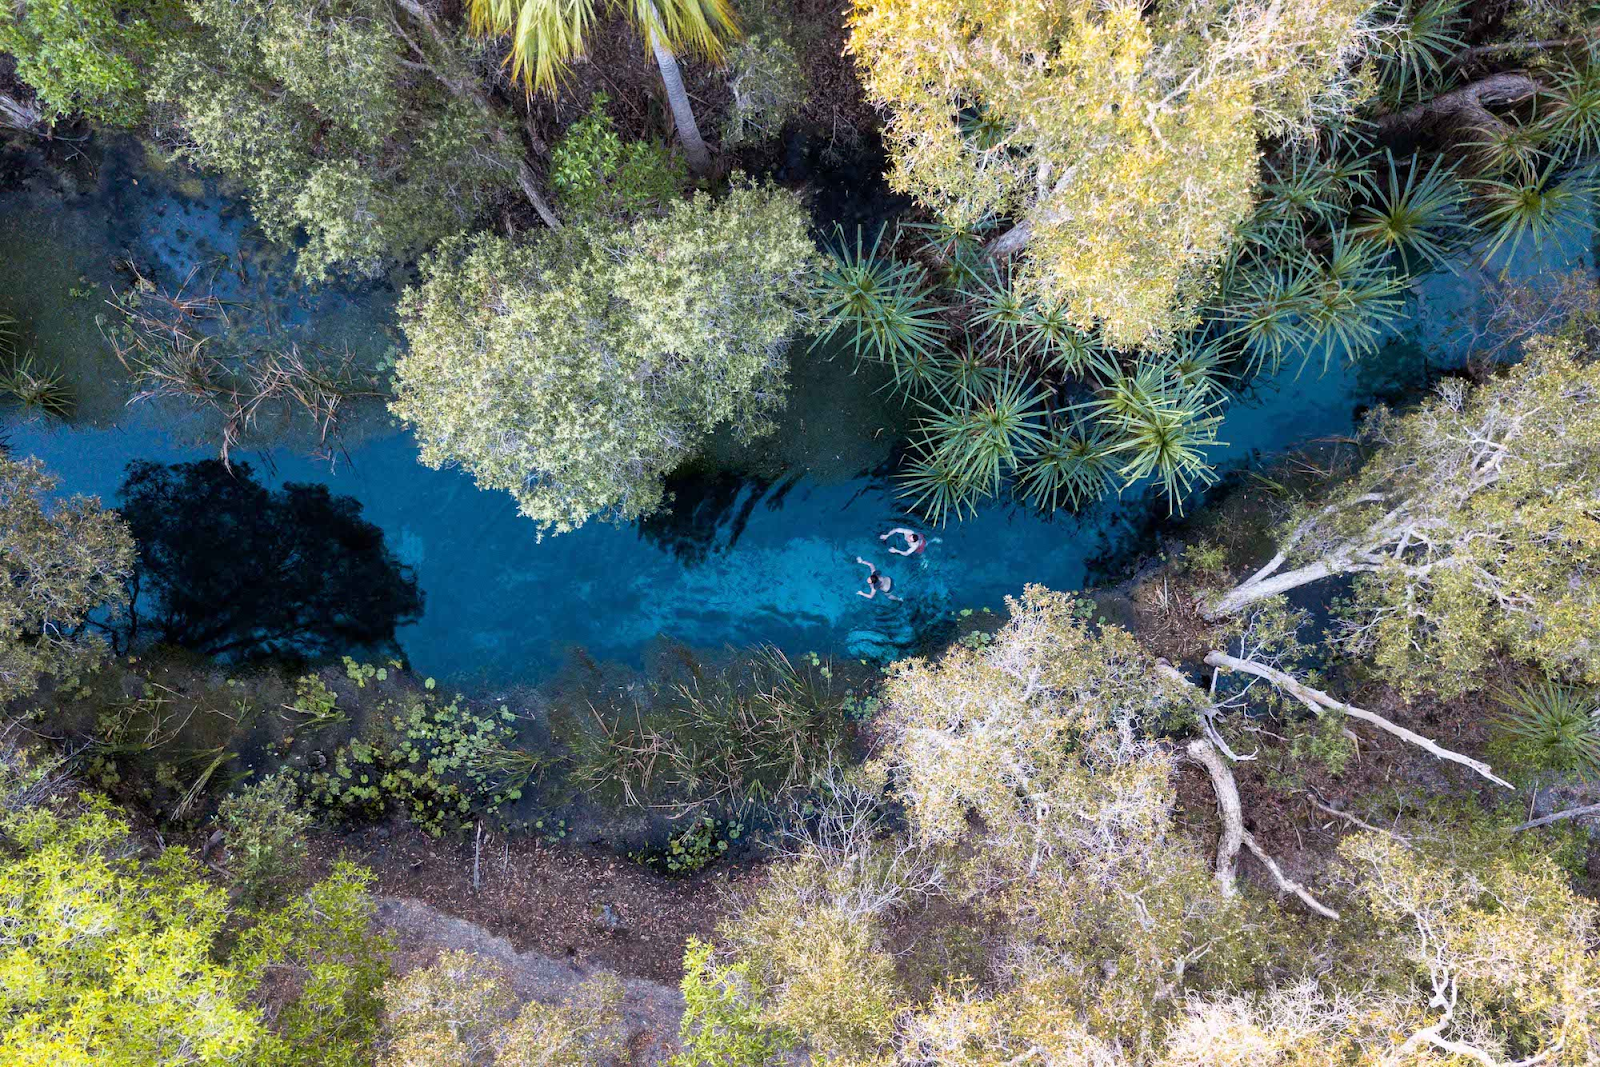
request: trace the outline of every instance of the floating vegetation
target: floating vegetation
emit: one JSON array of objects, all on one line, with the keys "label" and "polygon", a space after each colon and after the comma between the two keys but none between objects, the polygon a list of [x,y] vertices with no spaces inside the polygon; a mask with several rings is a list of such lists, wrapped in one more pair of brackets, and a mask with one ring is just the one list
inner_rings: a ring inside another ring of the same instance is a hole
[{"label": "floating vegetation", "polygon": [[115,321],[102,320],[101,327],[119,361],[130,373],[136,390],[128,403],[160,399],[178,399],[221,416],[220,459],[229,465],[231,452],[269,411],[286,418],[303,414],[316,426],[318,453],[331,460],[339,444],[339,420],[348,401],[384,395],[374,374],[359,369],[350,351],[334,352],[274,336],[259,344],[234,320],[253,315],[252,309],[227,304],[208,289],[197,295],[188,292],[199,270],[193,271],[175,292],[165,292],[130,263],[123,264],[135,282],[108,301],[116,313]]},{"label": "floating vegetation", "polygon": [[75,407],[74,394],[59,371],[37,367],[31,354],[11,362],[10,368],[0,374],[0,390],[12,397],[31,413],[59,419],[69,419]]}]

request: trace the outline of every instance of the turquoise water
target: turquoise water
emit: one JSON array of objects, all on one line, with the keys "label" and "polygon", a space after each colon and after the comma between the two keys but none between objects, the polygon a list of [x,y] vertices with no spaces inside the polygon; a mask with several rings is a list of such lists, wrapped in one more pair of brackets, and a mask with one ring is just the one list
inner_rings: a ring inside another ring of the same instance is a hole
[{"label": "turquoise water", "polygon": [[[239,451],[265,483],[320,482],[359,501],[401,561],[413,569],[425,599],[423,616],[396,635],[414,669],[461,686],[494,686],[542,678],[576,645],[599,658],[637,664],[649,643],[664,635],[704,648],[772,642],[789,651],[881,658],[914,648],[963,608],[995,607],[1030,581],[1065,589],[1083,587],[1141,549],[1167,511],[1140,492],[1077,514],[1042,515],[998,502],[967,521],[941,530],[923,559],[889,556],[876,535],[895,525],[917,526],[893,497],[890,448],[905,418],[867,379],[852,377],[850,364],[798,352],[793,401],[774,440],[748,448],[716,440],[704,469],[678,479],[673,515],[637,527],[591,526],[541,542],[504,494],[478,491],[466,474],[420,467],[410,437],[377,412],[358,425],[335,463],[308,458],[293,441]],[[102,286],[112,279],[110,259],[126,255],[177,283],[194,263],[207,264],[228,285],[328,343],[374,356],[393,344],[393,285],[307,295],[248,268],[269,255],[252,235],[249,217],[224,193],[187,176],[154,172],[129,150],[111,157],[66,190],[42,171],[0,199],[0,306],[22,322],[24,342],[46,362],[61,363],[81,394],[79,417],[66,427],[4,415],[13,454],[38,456],[63,479],[63,490],[113,499],[131,460],[188,461],[216,455],[203,423],[154,407],[123,408],[127,385],[93,323],[104,294],[71,297],[69,289]],[[1222,434],[1226,464],[1248,464],[1300,442],[1350,431],[1356,411],[1389,374],[1412,373],[1416,353],[1444,338],[1453,317],[1474,303],[1480,278],[1440,275],[1422,285],[1412,327],[1362,376],[1342,367],[1288,372],[1232,405]],[[861,554],[892,576],[903,603],[863,599]],[[1521,272],[1593,261],[1588,248],[1553,249],[1519,266]]]}]

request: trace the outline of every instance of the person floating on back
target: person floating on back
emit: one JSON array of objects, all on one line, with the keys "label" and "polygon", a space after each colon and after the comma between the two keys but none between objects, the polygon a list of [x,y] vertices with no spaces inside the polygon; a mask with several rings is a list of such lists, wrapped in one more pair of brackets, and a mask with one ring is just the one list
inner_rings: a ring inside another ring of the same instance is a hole
[{"label": "person floating on back", "polygon": [[857,591],[857,595],[869,599],[874,598],[880,591],[889,599],[900,602],[902,598],[891,593],[892,585],[892,579],[888,576],[879,572],[873,564],[858,556],[856,562],[868,568],[869,572],[867,583],[868,591]]},{"label": "person floating on back", "polygon": [[923,554],[928,544],[928,538],[913,530],[901,527],[893,529],[879,536],[881,541],[885,541],[890,537],[897,534],[904,536],[907,548],[899,549],[891,546],[887,550],[892,554],[907,556]]}]

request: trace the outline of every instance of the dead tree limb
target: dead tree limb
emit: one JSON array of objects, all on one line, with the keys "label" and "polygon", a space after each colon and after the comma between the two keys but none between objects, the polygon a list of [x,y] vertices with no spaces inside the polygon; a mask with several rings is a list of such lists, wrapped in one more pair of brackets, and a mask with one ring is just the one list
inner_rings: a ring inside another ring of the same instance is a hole
[{"label": "dead tree limb", "polygon": [[1514,789],[1511,783],[1495,775],[1488,764],[1445,748],[1433,741],[1395,723],[1382,716],[1339,700],[1323,692],[1304,685],[1287,673],[1267,665],[1234,657],[1213,649],[1204,659],[1207,664],[1219,669],[1232,670],[1262,678],[1289,693],[1319,716],[1325,711],[1338,711],[1352,718],[1377,727],[1442,759],[1467,767],[1496,784],[1509,789]]},{"label": "dead tree limb", "polygon": [[1525,822],[1515,827],[1512,832],[1518,832],[1554,823],[1559,821],[1593,815],[1600,815],[1600,803],[1567,809]]},{"label": "dead tree limb", "polygon": [[36,104],[24,101],[0,91],[0,125],[26,132],[40,134],[45,132],[46,122],[43,114]]},{"label": "dead tree limb", "polygon": [[1212,743],[1204,739],[1195,739],[1189,743],[1186,749],[1188,755],[1207,770],[1212,783],[1223,825],[1215,867],[1215,877],[1224,896],[1232,896],[1237,892],[1235,883],[1238,852],[1241,846],[1248,848],[1271,874],[1280,891],[1294,895],[1315,913],[1330,919],[1339,919],[1339,913],[1323,904],[1308,892],[1303,885],[1287,877],[1280,867],[1243,826],[1242,808],[1235,779],[1225,759]]},{"label": "dead tree limb", "polygon": [[1462,121],[1475,125],[1497,125],[1502,121],[1489,109],[1496,106],[1503,107],[1527,100],[1541,91],[1541,85],[1529,75],[1517,71],[1494,74],[1380,118],[1378,122],[1381,130],[1388,132],[1445,122]]}]

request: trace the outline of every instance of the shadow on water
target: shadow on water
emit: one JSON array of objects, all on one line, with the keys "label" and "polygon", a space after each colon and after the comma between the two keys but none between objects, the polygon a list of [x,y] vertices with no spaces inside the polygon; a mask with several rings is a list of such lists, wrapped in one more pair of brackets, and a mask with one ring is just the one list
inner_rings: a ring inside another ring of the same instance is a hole
[{"label": "shadow on water", "polygon": [[747,526],[758,504],[770,511],[781,509],[784,498],[801,477],[793,473],[778,481],[756,476],[745,476],[727,471],[693,469],[678,472],[666,482],[670,507],[637,521],[638,533],[644,541],[669,552],[685,566],[701,565],[713,554],[732,550]]},{"label": "shadow on water", "polygon": [[325,485],[288,483],[271,491],[256,481],[248,464],[236,463],[231,471],[215,460],[167,465],[138,461],[130,464],[117,503],[139,546],[128,642],[152,640],[235,661],[272,656],[301,657],[312,660],[349,653],[395,651],[397,628],[417,621],[424,602],[411,569],[400,564],[386,545],[382,529],[362,518],[362,504],[350,496],[334,496]]}]

